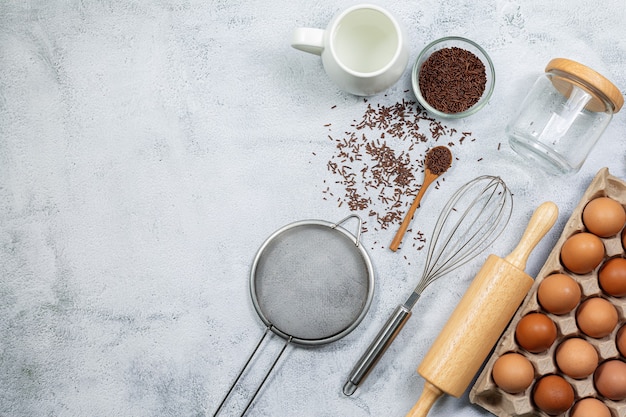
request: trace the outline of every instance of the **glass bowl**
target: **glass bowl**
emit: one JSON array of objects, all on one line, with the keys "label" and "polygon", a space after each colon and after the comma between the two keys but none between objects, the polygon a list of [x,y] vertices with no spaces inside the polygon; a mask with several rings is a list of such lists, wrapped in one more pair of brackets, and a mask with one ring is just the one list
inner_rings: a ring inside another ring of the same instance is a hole
[{"label": "glass bowl", "polygon": [[[495,73],[493,64],[490,58],[484,49],[474,42],[463,37],[451,36],[433,41],[424,48],[417,58],[412,71],[412,87],[419,104],[432,114],[444,118],[463,118],[473,114],[480,110],[488,101],[493,93],[495,81]],[[433,53],[442,49],[451,48],[455,47],[459,48],[469,52],[476,56],[483,63],[485,68],[486,82],[484,90],[480,99],[470,107],[463,111],[452,113],[445,112],[437,109],[427,102],[420,89],[419,78],[420,72],[424,63]]]}]

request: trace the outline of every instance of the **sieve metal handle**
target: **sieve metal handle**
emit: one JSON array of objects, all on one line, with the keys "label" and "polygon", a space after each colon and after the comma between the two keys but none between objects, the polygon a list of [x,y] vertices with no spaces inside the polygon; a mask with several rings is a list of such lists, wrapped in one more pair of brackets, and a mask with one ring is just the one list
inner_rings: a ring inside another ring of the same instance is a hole
[{"label": "sieve metal handle", "polygon": [[352,395],[374,367],[401,330],[411,315],[411,311],[406,306],[401,304],[395,310],[368,348],[358,361],[350,374],[349,378],[343,388],[343,393],[348,396]]},{"label": "sieve metal handle", "polygon": [[336,223],[331,225],[330,227],[334,229],[346,222],[350,219],[353,218],[357,219],[358,223],[358,226],[357,231],[355,235],[355,244],[358,248],[360,245],[360,239],[362,231],[362,220],[359,216],[355,214],[351,214],[340,221]]},{"label": "sieve metal handle", "polygon": [[[272,328],[270,324],[266,329],[253,351],[248,358],[246,362],[220,403],[213,415],[213,417],[217,417],[236,386],[244,373],[257,353],[264,340]],[[245,409],[241,412],[240,417],[243,417],[251,406],[258,394],[279,361],[287,347],[292,341],[293,337],[288,337],[279,353],[275,358],[269,369],[251,397],[246,404]]]}]

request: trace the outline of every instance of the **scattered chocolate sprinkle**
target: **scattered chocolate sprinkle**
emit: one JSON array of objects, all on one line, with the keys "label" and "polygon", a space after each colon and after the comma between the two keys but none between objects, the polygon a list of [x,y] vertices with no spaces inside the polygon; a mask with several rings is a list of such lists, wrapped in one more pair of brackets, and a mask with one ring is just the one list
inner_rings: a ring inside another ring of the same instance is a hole
[{"label": "scattered chocolate sprinkle", "polygon": [[445,113],[458,113],[467,110],[479,101],[483,94],[486,86],[486,75],[485,66],[481,60],[471,52],[458,47],[452,47],[438,50],[432,53],[422,65],[420,70],[418,83],[422,96],[433,108]]}]

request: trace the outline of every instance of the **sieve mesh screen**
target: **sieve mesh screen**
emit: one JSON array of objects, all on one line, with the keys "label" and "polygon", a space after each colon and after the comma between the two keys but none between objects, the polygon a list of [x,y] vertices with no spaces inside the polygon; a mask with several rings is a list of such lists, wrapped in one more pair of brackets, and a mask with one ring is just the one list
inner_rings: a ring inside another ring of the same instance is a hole
[{"label": "sieve mesh screen", "polygon": [[346,330],[358,319],[368,303],[368,295],[370,291],[370,272],[367,262],[352,240],[339,230],[320,224],[305,223],[284,230],[267,241],[258,254],[251,280],[251,292],[257,311],[266,324],[274,327],[285,335],[293,337],[296,343],[306,341],[324,341]]}]

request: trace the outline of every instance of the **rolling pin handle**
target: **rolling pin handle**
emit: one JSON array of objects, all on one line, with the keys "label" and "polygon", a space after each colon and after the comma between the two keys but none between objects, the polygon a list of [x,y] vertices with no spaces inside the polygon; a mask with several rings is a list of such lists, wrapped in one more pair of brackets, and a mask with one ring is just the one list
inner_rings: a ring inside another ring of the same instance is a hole
[{"label": "rolling pin handle", "polygon": [[356,364],[343,388],[343,393],[347,396],[352,395],[374,367],[393,341],[411,315],[410,309],[403,305],[399,305],[379,332],[376,337]]},{"label": "rolling pin handle", "polygon": [[532,216],[526,229],[516,248],[507,256],[504,259],[516,267],[521,270],[525,270],[527,260],[531,252],[539,242],[552,227],[558,218],[558,208],[555,203],[548,201],[542,204],[537,208]]},{"label": "rolling pin handle", "polygon": [[426,380],[421,396],[417,402],[405,417],[426,417],[432,407],[439,397],[443,396],[443,391],[431,383]]}]

